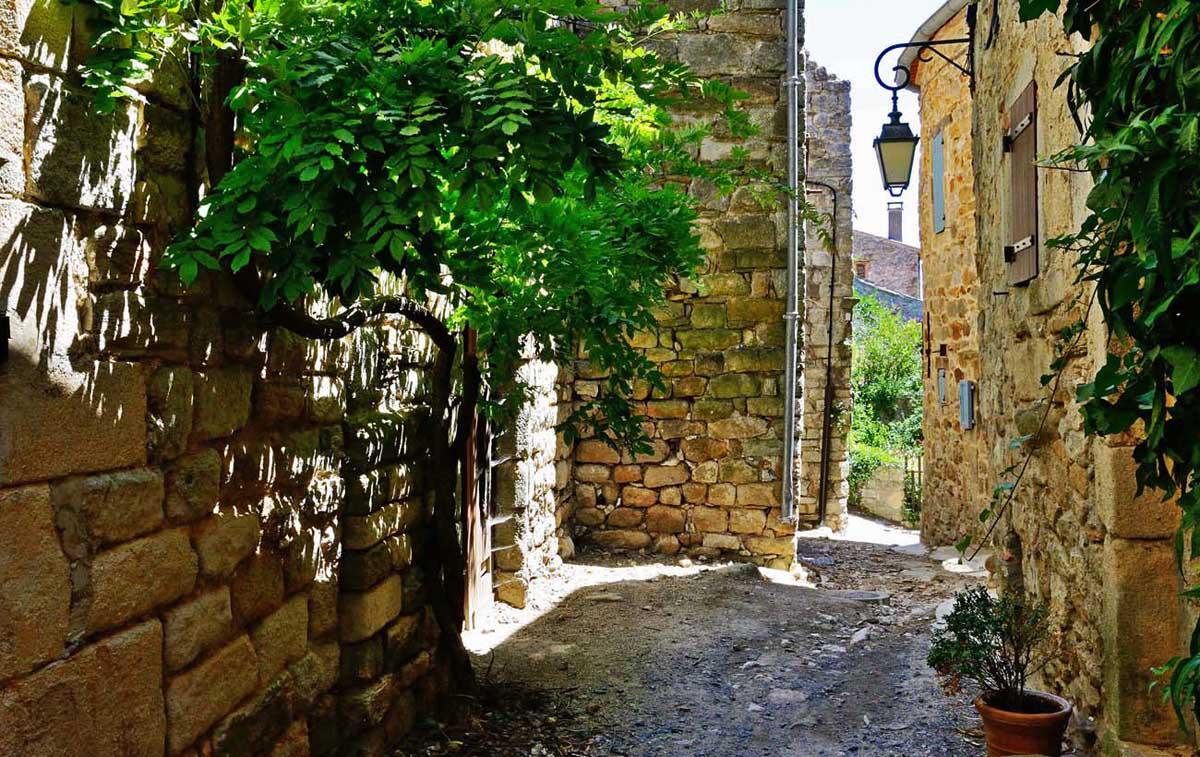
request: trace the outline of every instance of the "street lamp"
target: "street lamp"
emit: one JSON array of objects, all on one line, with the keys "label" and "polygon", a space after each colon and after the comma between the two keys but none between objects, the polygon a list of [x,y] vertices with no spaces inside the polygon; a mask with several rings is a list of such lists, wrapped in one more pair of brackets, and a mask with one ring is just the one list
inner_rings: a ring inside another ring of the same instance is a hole
[{"label": "street lamp", "polygon": [[[934,53],[974,81],[970,38],[963,39],[933,40],[895,44],[888,47],[878,56],[875,66],[875,76],[880,86],[892,92],[892,110],[874,144],[884,188],[892,197],[899,197],[908,187],[919,139],[908,124],[902,120],[898,105],[898,92],[908,87],[911,81],[911,70],[902,61],[892,68],[894,80],[889,84],[883,78],[879,69],[885,57],[896,50],[916,48],[915,61],[927,62],[934,59],[927,54]],[[937,49],[942,45],[968,45],[968,61],[966,68]]]},{"label": "street lamp", "polygon": [[899,197],[908,187],[919,138],[912,131],[909,125],[901,120],[901,115],[894,100],[890,121],[885,123],[879,136],[873,141],[884,187],[892,197]]}]

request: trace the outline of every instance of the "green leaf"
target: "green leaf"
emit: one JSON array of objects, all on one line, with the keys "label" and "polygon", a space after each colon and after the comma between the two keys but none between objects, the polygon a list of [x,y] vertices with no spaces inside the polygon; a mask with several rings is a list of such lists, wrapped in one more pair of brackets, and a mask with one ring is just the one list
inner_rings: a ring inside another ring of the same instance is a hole
[{"label": "green leaf", "polygon": [[1172,367],[1171,378],[1173,390],[1176,396],[1186,393],[1200,384],[1200,356],[1194,348],[1183,346],[1173,346],[1162,349],[1162,354]]}]

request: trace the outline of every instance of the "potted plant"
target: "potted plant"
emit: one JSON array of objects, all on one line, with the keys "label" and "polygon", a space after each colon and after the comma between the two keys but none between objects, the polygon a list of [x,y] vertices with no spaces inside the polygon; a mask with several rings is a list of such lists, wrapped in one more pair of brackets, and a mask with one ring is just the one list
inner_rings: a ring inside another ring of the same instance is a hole
[{"label": "potted plant", "polygon": [[995,598],[983,587],[975,587],[958,594],[953,609],[934,633],[927,661],[937,672],[950,692],[960,690],[964,683],[974,683],[979,693],[974,703],[983,721],[989,757],[1013,755],[1061,755],[1063,735],[1072,713],[1072,705],[1061,697],[1027,688],[1028,678],[1042,669],[1054,655],[1047,609],[1013,593],[1005,593]]}]

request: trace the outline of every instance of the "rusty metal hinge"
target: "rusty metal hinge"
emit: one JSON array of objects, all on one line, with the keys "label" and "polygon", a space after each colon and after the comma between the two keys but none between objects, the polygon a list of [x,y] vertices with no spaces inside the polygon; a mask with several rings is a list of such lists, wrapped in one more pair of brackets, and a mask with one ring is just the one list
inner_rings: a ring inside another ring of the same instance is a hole
[{"label": "rusty metal hinge", "polygon": [[1003,137],[1003,149],[1005,153],[1011,152],[1015,142],[1024,131],[1032,125],[1033,119],[1033,113],[1028,113],[1020,122]]}]

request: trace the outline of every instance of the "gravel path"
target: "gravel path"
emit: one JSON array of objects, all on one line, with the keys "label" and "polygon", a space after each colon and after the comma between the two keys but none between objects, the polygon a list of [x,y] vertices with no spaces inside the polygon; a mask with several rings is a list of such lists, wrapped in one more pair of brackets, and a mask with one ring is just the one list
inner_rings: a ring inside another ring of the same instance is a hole
[{"label": "gravel path", "polygon": [[[738,565],[716,566],[632,561],[585,555],[545,587],[538,603],[543,609],[510,614],[497,631],[467,637],[488,680],[499,682],[494,690],[542,691],[553,700],[553,713],[523,726],[528,735],[524,746],[484,748],[478,754],[613,755],[679,757],[862,755],[980,755],[981,747],[960,733],[976,727],[969,705],[944,697],[923,662],[936,607],[974,578],[944,571],[939,564],[910,550],[844,541],[805,540],[800,547],[816,588],[801,587],[784,574]],[[867,602],[846,596],[845,590],[886,592],[886,602]],[[459,734],[457,750],[473,736]]]}]

